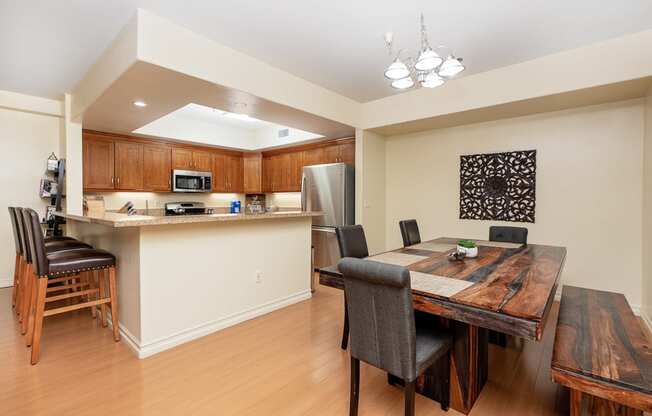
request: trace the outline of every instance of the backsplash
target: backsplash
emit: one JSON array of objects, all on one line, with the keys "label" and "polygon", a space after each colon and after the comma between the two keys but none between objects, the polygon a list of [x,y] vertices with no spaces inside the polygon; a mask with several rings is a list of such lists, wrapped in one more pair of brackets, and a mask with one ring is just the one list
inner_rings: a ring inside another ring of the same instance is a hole
[{"label": "backsplash", "polygon": [[296,209],[301,207],[301,192],[286,192],[284,193],[270,193],[266,194],[266,203],[267,207],[274,205],[280,208],[294,208]]},{"label": "backsplash", "polygon": [[164,209],[165,203],[182,201],[187,202],[202,202],[208,207],[218,208],[221,207],[229,207],[231,201],[236,199],[241,201],[244,207],[245,194],[198,193],[160,193],[138,192],[100,192],[96,193],[87,193],[84,195],[100,195],[104,197],[106,210],[116,210],[122,207],[126,202],[131,201],[136,209],[140,210],[144,210],[148,204],[149,209]]}]

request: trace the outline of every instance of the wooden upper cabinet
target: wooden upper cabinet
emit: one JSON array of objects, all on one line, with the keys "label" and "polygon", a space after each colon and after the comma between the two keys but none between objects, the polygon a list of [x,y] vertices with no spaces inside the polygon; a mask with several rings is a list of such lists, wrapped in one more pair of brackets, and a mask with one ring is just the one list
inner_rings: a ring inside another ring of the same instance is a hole
[{"label": "wooden upper cabinet", "polygon": [[193,154],[192,150],[186,149],[176,148],[172,148],[171,154],[172,156],[172,169],[185,170],[192,170],[193,162]]},{"label": "wooden upper cabinet", "polygon": [[287,192],[297,191],[301,191],[301,184],[303,164],[303,152],[294,152],[288,154],[287,167],[287,173],[286,171],[287,179]]},{"label": "wooden upper cabinet", "polygon": [[143,190],[143,144],[118,141],[115,144],[115,189],[124,190]]},{"label": "wooden upper cabinet", "polygon": [[331,145],[324,148],[324,158],[322,163],[334,163],[339,162],[340,152],[339,145]]},{"label": "wooden upper cabinet", "polygon": [[351,164],[355,164],[355,142],[351,142],[349,143],[339,144],[339,152],[340,162]]},{"label": "wooden upper cabinet", "polygon": [[114,190],[114,143],[112,139],[93,135],[83,134],[83,185],[84,189],[99,190]]},{"label": "wooden upper cabinet", "polygon": [[143,189],[147,191],[158,191],[160,192],[171,191],[171,172],[172,168],[171,155],[171,148],[167,146],[153,145],[145,144],[143,147]]},{"label": "wooden upper cabinet", "polygon": [[263,185],[262,181],[263,171],[263,162],[261,154],[246,155],[243,160],[244,178],[243,188],[245,193],[259,193],[263,192]]},{"label": "wooden upper cabinet", "polygon": [[213,162],[212,167],[212,172],[213,176],[212,181],[212,186],[213,192],[228,192],[227,181],[227,169],[228,171],[225,155],[223,154],[213,154],[212,157]]},{"label": "wooden upper cabinet", "polygon": [[244,193],[244,174],[243,157],[239,156],[233,156],[229,155],[225,157],[227,158],[228,172],[227,183],[228,181],[228,191],[234,193]]},{"label": "wooden upper cabinet", "polygon": [[324,148],[320,148],[310,149],[303,151],[303,166],[307,166],[320,164],[325,163]]},{"label": "wooden upper cabinet", "polygon": [[211,153],[207,152],[199,151],[192,151],[192,169],[199,171],[210,172],[212,168],[212,157]]}]

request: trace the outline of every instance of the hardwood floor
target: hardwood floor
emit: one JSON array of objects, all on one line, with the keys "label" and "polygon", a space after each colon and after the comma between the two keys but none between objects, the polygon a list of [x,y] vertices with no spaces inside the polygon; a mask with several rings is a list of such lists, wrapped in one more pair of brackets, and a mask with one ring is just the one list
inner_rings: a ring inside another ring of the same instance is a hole
[{"label": "hardwood floor", "polygon": [[[341,291],[320,286],[312,299],[241,324],[143,360],[137,359],[124,343],[114,343],[110,329],[100,327],[87,311],[45,318],[40,363],[34,367],[29,364],[29,353],[19,332],[17,322],[11,310],[11,289],[0,289],[0,415],[344,415],[348,415],[349,375],[349,356],[340,346],[343,303]],[[567,414],[568,395],[551,382],[550,361],[557,310],[554,306],[541,343],[522,341],[503,349],[490,346],[490,378],[470,415],[493,416]],[[360,415],[403,415],[403,397],[401,389],[387,385],[386,374],[363,363],[361,367]],[[421,415],[461,415],[455,411],[443,412],[437,403],[420,396],[416,399],[416,414]]]}]

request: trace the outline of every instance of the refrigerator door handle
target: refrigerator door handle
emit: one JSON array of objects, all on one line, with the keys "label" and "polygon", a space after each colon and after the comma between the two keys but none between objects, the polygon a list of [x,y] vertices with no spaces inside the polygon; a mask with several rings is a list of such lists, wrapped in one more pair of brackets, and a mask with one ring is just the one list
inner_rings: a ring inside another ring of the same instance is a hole
[{"label": "refrigerator door handle", "polygon": [[307,211],[306,195],[305,184],[306,180],[306,176],[303,172],[302,174],[301,183],[301,210],[303,211]]}]

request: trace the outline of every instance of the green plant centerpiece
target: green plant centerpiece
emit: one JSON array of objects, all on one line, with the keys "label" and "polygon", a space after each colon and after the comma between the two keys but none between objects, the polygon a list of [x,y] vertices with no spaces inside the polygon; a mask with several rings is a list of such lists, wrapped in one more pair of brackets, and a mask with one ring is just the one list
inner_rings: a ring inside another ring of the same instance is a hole
[{"label": "green plant centerpiece", "polygon": [[457,244],[457,252],[464,253],[466,258],[473,258],[477,257],[478,253],[478,249],[476,243],[471,240],[459,240]]}]

